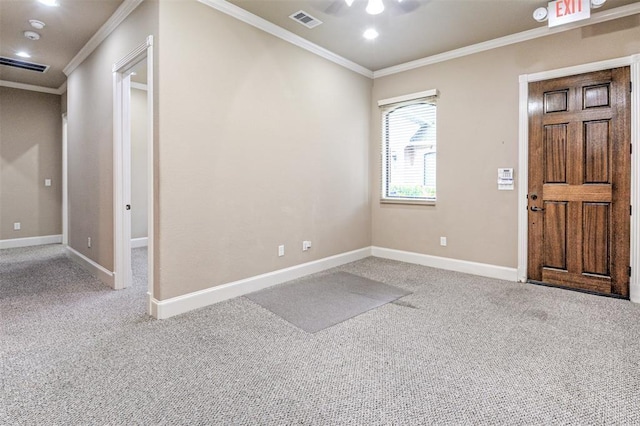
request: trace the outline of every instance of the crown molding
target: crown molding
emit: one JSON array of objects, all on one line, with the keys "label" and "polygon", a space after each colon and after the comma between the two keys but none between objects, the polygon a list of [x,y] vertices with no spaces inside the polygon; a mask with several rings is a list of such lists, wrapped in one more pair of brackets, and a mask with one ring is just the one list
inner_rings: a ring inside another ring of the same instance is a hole
[{"label": "crown molding", "polygon": [[[640,2],[596,13],[590,19],[563,26],[551,28],[543,27],[514,34],[446,52],[375,71],[370,70],[328,50],[224,0],[197,0],[201,3],[206,5],[317,55],[364,76],[374,79],[478,53],[497,48],[559,33],[586,26],[609,21],[640,13]],[[91,54],[104,39],[138,6],[144,0],[125,0],[108,20],[85,45],[63,70],[67,76]],[[58,89],[41,88],[38,91],[39,86],[21,85],[23,89],[57,94],[63,93],[62,86]],[[11,87],[4,83],[19,84],[3,81],[0,85]],[[23,86],[33,87],[27,89]]]},{"label": "crown molding", "polygon": [[373,72],[368,69],[311,42],[295,34],[249,12],[224,0],[197,0],[204,4],[239,20],[262,30],[270,34],[317,55],[348,69],[369,78],[373,78]]},{"label": "crown molding", "polygon": [[67,82],[65,79],[65,81],[57,90],[59,94],[62,94],[66,92],[67,90]]},{"label": "crown molding", "polygon": [[141,4],[143,0],[124,0],[123,2],[114,13],[91,38],[62,71],[68,76],[99,46],[129,15],[137,7]]},{"label": "crown molding", "polygon": [[600,12],[592,15],[590,19],[562,26],[551,28],[543,27],[530,30],[472,45],[398,65],[378,70],[373,72],[373,79],[378,78],[442,62],[485,51],[542,37],[621,18],[640,13],[640,3],[634,3],[629,5],[616,8]]},{"label": "crown molding", "polygon": [[5,87],[18,89],[38,92],[57,95],[61,95],[66,89],[66,83],[63,84],[65,90],[61,90],[62,86],[58,89],[40,86],[27,84],[8,81],[0,80],[0,87]]}]

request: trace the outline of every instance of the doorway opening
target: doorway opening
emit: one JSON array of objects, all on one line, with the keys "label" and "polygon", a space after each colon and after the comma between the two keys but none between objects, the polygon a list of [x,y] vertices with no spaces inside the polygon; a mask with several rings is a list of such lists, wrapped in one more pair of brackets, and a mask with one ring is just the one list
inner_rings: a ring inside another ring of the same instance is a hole
[{"label": "doorway opening", "polygon": [[625,298],[629,297],[630,203],[630,71],[629,66],[530,83],[529,87],[528,258],[528,281]]},{"label": "doorway opening", "polygon": [[147,247],[147,312],[152,315],[151,302],[153,298],[153,260],[154,256],[153,231],[153,190],[154,186],[153,165],[153,39],[150,35],[141,45],[113,65],[114,91],[114,289],[123,289],[131,286],[133,281],[132,260],[132,247]]},{"label": "doorway opening", "polygon": [[68,122],[67,113],[65,112],[62,116],[62,242],[63,246],[68,246],[68,214],[69,216],[68,207]]},{"label": "doorway opening", "polygon": [[[627,287],[628,295],[621,294],[622,297],[629,297],[632,301],[640,303],[640,276],[638,269],[640,265],[640,215],[636,213],[640,205],[640,189],[638,183],[640,176],[640,133],[640,92],[636,88],[640,83],[640,55],[633,56],[538,73],[520,76],[519,162],[519,192],[518,205],[519,209],[518,232],[518,280],[525,283],[531,276],[531,255],[529,249],[529,220],[531,200],[527,198],[530,186],[529,166],[530,162],[530,132],[529,105],[531,101],[529,90],[530,83],[625,67],[629,67],[630,80],[634,87],[633,92],[630,85],[626,88],[630,106],[630,134],[631,146],[635,145],[630,156],[630,195],[626,195],[626,212],[630,213],[630,236],[625,243],[630,254],[624,273],[629,276]],[[603,223],[606,222],[606,201],[598,200],[588,200],[586,214]],[[587,252],[586,265],[601,275],[604,263]],[[551,208],[557,223],[562,217],[562,200],[548,200],[554,202]],[[593,85],[591,95],[598,93],[597,99],[605,93],[603,86]],[[595,119],[588,125],[603,134],[603,125]],[[589,231],[595,242],[603,239],[600,231],[594,232]],[[563,260],[559,250],[552,257],[555,264]],[[553,108],[561,108],[561,96],[557,95],[553,101],[559,101]],[[562,271],[552,270],[552,275],[558,275]],[[576,214],[580,209],[584,215],[583,209],[571,208]],[[535,204],[536,209],[542,209],[545,206]],[[585,262],[584,252],[579,262]],[[597,180],[592,169],[591,178]],[[585,169],[577,175],[584,176]],[[604,183],[594,181],[595,186]],[[545,212],[537,210],[535,214]],[[602,101],[591,99],[597,103]],[[540,194],[536,194],[540,202]],[[555,194],[555,198],[561,195]]]}]

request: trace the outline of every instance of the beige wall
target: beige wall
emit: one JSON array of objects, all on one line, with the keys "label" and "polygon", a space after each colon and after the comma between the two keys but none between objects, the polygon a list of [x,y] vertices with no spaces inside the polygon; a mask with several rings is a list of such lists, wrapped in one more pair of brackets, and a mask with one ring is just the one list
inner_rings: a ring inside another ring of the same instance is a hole
[{"label": "beige wall", "polygon": [[[156,264],[156,299],[164,299],[364,247],[370,246],[369,159],[370,80],[325,60],[199,3],[193,2],[160,2],[160,70],[159,213],[159,260]],[[308,252],[301,252],[302,240],[312,240],[313,248]],[[278,257],[276,247],[281,244],[286,245],[286,256]]]},{"label": "beige wall", "polygon": [[61,113],[63,114],[67,112],[67,92],[65,91],[61,96]]},{"label": "beige wall", "polygon": [[[452,258],[511,267],[517,267],[517,182],[515,191],[498,191],[496,181],[498,167],[513,167],[517,176],[518,169],[518,75],[538,72],[640,53],[640,15],[596,25],[497,49],[377,79],[374,83],[372,105],[372,142],[371,147],[373,244],[377,246]],[[438,111],[437,205],[432,207],[418,206],[384,205],[379,204],[380,184],[380,114],[375,104],[377,100],[434,88],[439,90]],[[448,247],[439,246],[439,236],[448,237]]]},{"label": "beige wall", "polygon": [[[0,87],[0,240],[61,234],[61,168],[62,161],[61,140],[62,136],[61,119],[61,97],[57,95]],[[21,230],[13,231],[14,222],[21,222]],[[45,179],[51,179],[52,185],[46,188],[44,184]]]},{"label": "beige wall", "polygon": [[[157,35],[157,2],[145,1],[68,77],[68,134],[69,156],[69,243],[71,247],[109,270],[113,270],[113,221],[113,84],[112,65],[145,41],[148,35]],[[87,237],[92,238],[92,248],[87,247]]]},{"label": "beige wall", "polygon": [[[364,247],[373,245],[506,266],[516,267],[517,192],[498,192],[496,186],[497,167],[517,167],[518,75],[640,52],[640,33],[637,16],[523,43],[379,79],[374,82],[194,1],[143,3],[69,78],[70,242],[74,248],[109,269],[113,269],[112,64],[151,34],[155,34],[154,181],[155,213],[154,297],[161,300]],[[428,89],[439,88],[438,204],[434,207],[379,205],[379,184],[380,120],[375,100]],[[301,241],[312,240],[312,251],[301,252]],[[449,247],[438,246],[439,236],[449,237]],[[286,256],[277,257],[277,245],[286,245]],[[86,239],[91,236],[95,247],[87,250]]]},{"label": "beige wall", "polygon": [[147,91],[138,89],[131,89],[131,203],[132,207],[131,214],[131,223],[132,227],[131,234],[132,238],[140,238],[147,237],[148,231],[148,220],[147,216],[148,212],[148,190],[147,186],[148,182],[147,175],[148,171],[147,128]]}]

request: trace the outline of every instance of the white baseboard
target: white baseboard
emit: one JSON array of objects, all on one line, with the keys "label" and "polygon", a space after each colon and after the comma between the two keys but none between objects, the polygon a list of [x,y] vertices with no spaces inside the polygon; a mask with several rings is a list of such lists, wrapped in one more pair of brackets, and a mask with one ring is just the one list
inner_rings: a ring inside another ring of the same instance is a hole
[{"label": "white baseboard", "polygon": [[499,279],[510,281],[517,281],[517,269],[494,265],[441,257],[422,254],[392,249],[383,248],[374,246],[371,249],[372,256],[432,267],[442,269]]},{"label": "white baseboard", "polygon": [[131,248],[147,247],[148,245],[148,237],[142,237],[140,238],[135,238],[131,239]]},{"label": "white baseboard", "polygon": [[233,298],[253,292],[275,285],[325,270],[369,257],[371,253],[371,247],[361,249],[337,255],[276,271],[225,284],[161,301],[152,298],[150,305],[151,315],[158,319],[164,319]]},{"label": "white baseboard", "polygon": [[24,238],[10,239],[0,240],[0,249],[15,248],[32,246],[52,244],[58,244],[62,243],[62,235],[51,235],[47,236],[31,237]]},{"label": "white baseboard", "polygon": [[94,261],[85,256],[67,245],[66,250],[67,254],[71,259],[77,263],[84,269],[93,275],[112,288],[114,288],[114,273],[108,270]]}]

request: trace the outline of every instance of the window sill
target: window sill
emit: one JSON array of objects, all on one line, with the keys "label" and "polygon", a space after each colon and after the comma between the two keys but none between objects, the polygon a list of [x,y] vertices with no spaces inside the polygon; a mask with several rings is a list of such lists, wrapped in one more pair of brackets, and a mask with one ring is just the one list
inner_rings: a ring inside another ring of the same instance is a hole
[{"label": "window sill", "polygon": [[421,200],[417,199],[395,198],[392,199],[388,198],[379,199],[381,204],[392,204],[411,205],[436,206],[436,200]]}]

